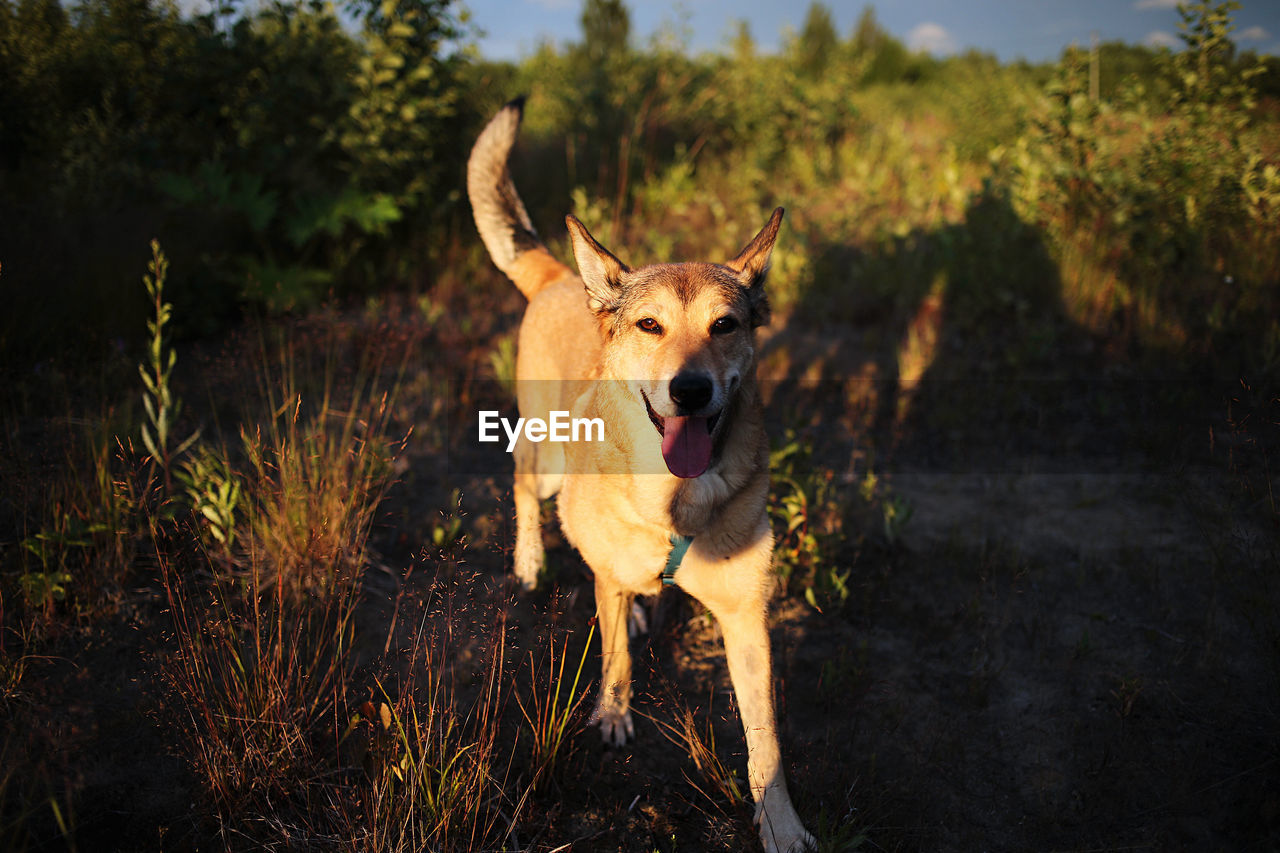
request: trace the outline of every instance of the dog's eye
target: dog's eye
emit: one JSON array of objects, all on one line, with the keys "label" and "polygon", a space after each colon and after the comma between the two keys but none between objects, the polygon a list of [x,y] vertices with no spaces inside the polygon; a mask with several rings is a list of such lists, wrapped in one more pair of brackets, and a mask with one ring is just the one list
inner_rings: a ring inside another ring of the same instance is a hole
[{"label": "dog's eye", "polygon": [[736,330],[739,325],[737,319],[731,316],[726,316],[720,318],[713,322],[710,330],[712,334],[727,334]]},{"label": "dog's eye", "polygon": [[663,331],[661,325],[654,319],[650,317],[645,317],[637,322],[636,326],[643,331],[652,334],[659,334]]}]

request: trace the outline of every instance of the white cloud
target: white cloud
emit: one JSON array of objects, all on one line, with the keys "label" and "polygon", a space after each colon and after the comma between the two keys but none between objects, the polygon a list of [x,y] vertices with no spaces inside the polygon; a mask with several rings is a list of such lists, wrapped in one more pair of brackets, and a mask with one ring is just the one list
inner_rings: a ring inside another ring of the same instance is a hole
[{"label": "white cloud", "polygon": [[551,11],[561,11],[574,8],[578,5],[576,0],[529,0],[530,4]]},{"label": "white cloud", "polygon": [[1133,8],[1138,11],[1153,10],[1165,10],[1176,9],[1181,0],[1138,0],[1134,3]]},{"label": "white cloud", "polygon": [[1147,34],[1143,41],[1144,44],[1150,47],[1166,47],[1172,49],[1176,49],[1181,47],[1184,43],[1178,37],[1166,31],[1156,30]]},{"label": "white cloud", "polygon": [[956,52],[956,45],[954,39],[948,31],[940,25],[932,22],[924,22],[913,28],[907,35],[907,44],[913,51],[923,51],[937,55],[944,55]]},{"label": "white cloud", "polygon": [[1260,26],[1251,26],[1240,32],[1238,36],[1238,40],[1243,41],[1261,41],[1269,39],[1270,35],[1267,30]]}]

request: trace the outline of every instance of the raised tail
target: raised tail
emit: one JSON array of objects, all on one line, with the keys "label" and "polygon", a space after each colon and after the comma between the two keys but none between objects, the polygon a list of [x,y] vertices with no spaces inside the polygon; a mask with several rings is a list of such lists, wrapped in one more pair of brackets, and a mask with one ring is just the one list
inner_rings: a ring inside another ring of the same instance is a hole
[{"label": "raised tail", "polygon": [[495,265],[509,277],[529,300],[550,283],[572,275],[572,271],[553,257],[538,237],[513,183],[508,168],[508,158],[517,135],[523,110],[524,98],[520,97],[505,105],[489,122],[473,146],[467,166],[468,193],[478,231]]}]

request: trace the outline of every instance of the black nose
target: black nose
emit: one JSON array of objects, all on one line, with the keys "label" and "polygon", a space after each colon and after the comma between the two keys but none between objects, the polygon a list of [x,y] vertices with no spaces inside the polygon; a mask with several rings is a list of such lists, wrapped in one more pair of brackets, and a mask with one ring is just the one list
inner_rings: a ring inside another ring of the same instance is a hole
[{"label": "black nose", "polygon": [[709,377],[700,373],[683,372],[678,374],[670,381],[669,394],[672,400],[683,410],[687,412],[693,412],[701,409],[709,403],[713,395],[713,385]]}]

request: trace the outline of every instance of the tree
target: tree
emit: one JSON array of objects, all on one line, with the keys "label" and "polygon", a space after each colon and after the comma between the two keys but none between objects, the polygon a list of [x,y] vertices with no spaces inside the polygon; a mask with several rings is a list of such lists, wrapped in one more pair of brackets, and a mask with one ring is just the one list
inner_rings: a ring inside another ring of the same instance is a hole
[{"label": "tree", "polygon": [[749,62],[755,58],[756,50],[756,45],[750,29],[749,21],[740,18],[735,24],[733,37],[731,39],[731,54],[738,62]]},{"label": "tree", "polygon": [[580,20],[583,36],[582,48],[589,62],[602,63],[627,52],[630,33],[630,14],[623,0],[586,0]]},{"label": "tree", "polygon": [[851,40],[852,50],[855,56],[872,56],[880,50],[886,40],[891,38],[879,22],[873,6],[869,5],[864,7],[860,15]]},{"label": "tree", "polygon": [[830,10],[820,2],[814,2],[809,7],[797,47],[799,51],[799,64],[801,72],[808,77],[815,78],[821,75],[827,68],[834,57],[839,40]]}]

